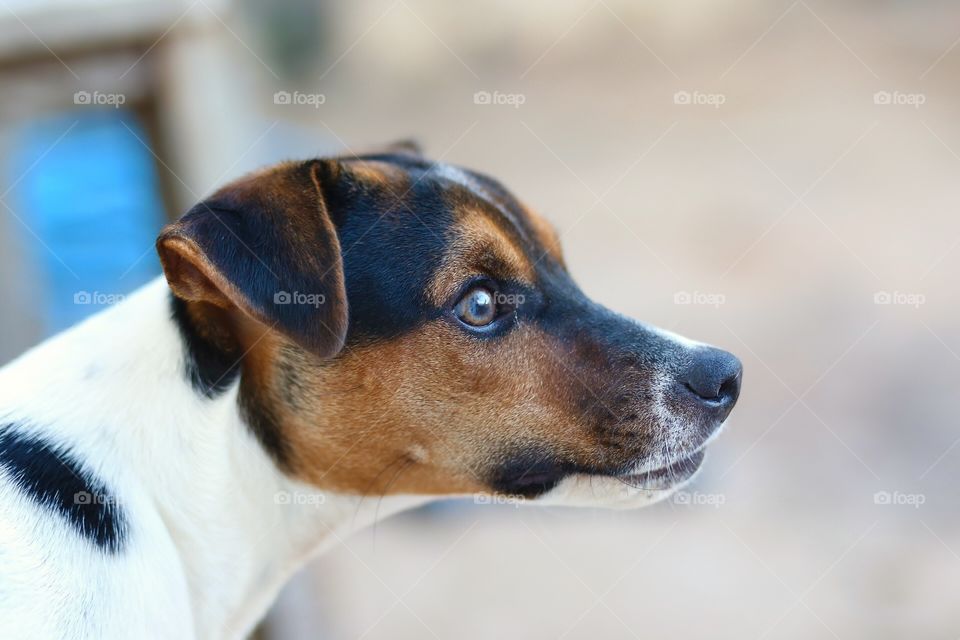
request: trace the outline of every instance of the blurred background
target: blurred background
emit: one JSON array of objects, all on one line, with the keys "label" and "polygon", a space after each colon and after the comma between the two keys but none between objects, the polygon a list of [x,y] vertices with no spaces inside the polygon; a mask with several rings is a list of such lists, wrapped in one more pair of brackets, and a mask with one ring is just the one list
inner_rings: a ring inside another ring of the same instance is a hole
[{"label": "blurred background", "polygon": [[523,508],[452,502],[399,516],[351,538],[296,576],[258,633],[268,639],[331,638],[956,638],[960,633],[960,431],[956,411],[960,364],[957,273],[960,266],[960,4],[945,1],[613,0],[452,3],[437,0],[285,1],[0,0],[0,362],[121,297],[160,272],[152,244],[158,228],[225,181],[277,160],[360,150],[400,138],[417,137],[432,157],[489,172],[559,227],[570,267],[588,294],[618,311],[735,352],[746,364],[745,388],[727,431],[713,447],[698,482],[666,503],[636,512]]}]

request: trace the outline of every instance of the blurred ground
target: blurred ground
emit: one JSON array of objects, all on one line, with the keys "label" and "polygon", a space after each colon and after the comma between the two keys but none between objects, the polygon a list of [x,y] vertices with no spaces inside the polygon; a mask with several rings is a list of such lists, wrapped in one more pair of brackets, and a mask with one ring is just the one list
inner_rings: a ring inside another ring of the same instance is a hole
[{"label": "blurred ground", "polygon": [[[318,69],[292,85],[277,85],[239,17],[232,32],[217,35],[237,73],[230,89],[247,100],[243,124],[206,167],[183,171],[190,189],[203,194],[214,180],[271,160],[416,136],[432,155],[494,174],[560,227],[570,268],[589,295],[625,314],[731,350],[745,362],[745,387],[726,434],[715,444],[697,484],[672,502],[631,514],[465,505],[404,515],[356,536],[316,562],[287,590],[267,628],[280,638],[593,638],[598,637],[943,638],[960,636],[956,594],[960,586],[960,433],[955,412],[960,346],[956,276],[960,267],[960,123],[956,116],[960,101],[960,7],[946,2],[598,2],[460,4],[388,0],[331,6]],[[318,107],[273,104],[277,89],[324,94]],[[475,103],[476,92],[484,92],[521,105]],[[171,58],[190,60],[186,45]]]}]

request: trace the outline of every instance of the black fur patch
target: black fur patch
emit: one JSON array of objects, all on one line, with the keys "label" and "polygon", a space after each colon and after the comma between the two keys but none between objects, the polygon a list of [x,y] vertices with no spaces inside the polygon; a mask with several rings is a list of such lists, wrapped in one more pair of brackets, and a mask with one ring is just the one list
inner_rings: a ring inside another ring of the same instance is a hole
[{"label": "black fur patch", "polygon": [[537,497],[551,490],[567,475],[572,471],[559,461],[556,457],[537,448],[519,450],[512,454],[505,462],[498,466],[490,481],[491,486],[499,493],[507,495],[520,496],[528,499]]},{"label": "black fur patch", "polygon": [[219,347],[201,335],[193,324],[188,315],[186,302],[171,294],[172,318],[177,326],[183,342],[186,362],[186,374],[195,390],[209,398],[213,398],[228,389],[238,377],[240,370],[240,363],[236,355]]},{"label": "black fur patch", "polygon": [[68,453],[35,436],[15,432],[13,425],[0,425],[0,466],[22,492],[39,505],[54,512],[67,521],[81,537],[88,540],[106,553],[118,553],[127,539],[128,528],[125,515],[116,498],[100,481]]},{"label": "black fur patch", "polygon": [[[446,192],[442,184],[413,173],[410,178],[415,182],[401,202],[396,200],[393,193],[365,190],[344,180],[329,187],[325,195],[340,238],[349,306],[348,345],[398,336],[437,316],[439,311],[428,306],[424,298],[431,278],[441,263],[450,241],[449,230],[455,219],[445,199]],[[427,162],[404,156],[383,156],[393,162],[412,171]]]}]

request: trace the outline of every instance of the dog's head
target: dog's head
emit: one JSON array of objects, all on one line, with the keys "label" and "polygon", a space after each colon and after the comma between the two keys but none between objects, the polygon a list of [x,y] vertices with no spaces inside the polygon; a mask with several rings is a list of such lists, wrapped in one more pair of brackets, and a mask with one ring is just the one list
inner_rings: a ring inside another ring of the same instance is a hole
[{"label": "dog's head", "polygon": [[[742,367],[733,355],[618,316],[587,298],[568,274],[555,230],[493,179],[470,171],[428,161],[405,145],[374,154],[283,164],[228,185],[164,230],[157,245],[190,349],[191,367],[239,375],[239,402],[254,433],[285,472],[318,487],[361,494],[399,493],[446,494],[489,492],[568,503],[633,505],[656,499],[690,478],[700,465],[704,444],[719,430],[738,397]],[[209,396],[223,383],[196,375]]]}]

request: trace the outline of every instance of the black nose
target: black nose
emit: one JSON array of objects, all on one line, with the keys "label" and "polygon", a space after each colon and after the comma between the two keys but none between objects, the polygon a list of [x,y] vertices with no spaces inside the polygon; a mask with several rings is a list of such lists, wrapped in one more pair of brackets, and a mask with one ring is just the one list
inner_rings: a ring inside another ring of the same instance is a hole
[{"label": "black nose", "polygon": [[729,413],[739,396],[742,373],[742,366],[739,360],[728,352],[710,347],[695,350],[691,362],[680,379],[689,391],[699,399],[702,404],[712,408],[717,408]]}]

